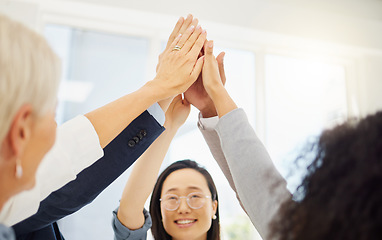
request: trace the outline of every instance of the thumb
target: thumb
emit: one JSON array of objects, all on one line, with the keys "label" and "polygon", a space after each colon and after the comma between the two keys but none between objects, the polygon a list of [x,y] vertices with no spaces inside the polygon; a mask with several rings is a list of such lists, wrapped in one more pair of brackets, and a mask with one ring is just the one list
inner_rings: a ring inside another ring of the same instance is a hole
[{"label": "thumb", "polygon": [[214,44],[213,40],[209,41],[206,41],[205,44],[204,48],[205,52],[205,57],[208,59],[212,57],[214,57],[213,54],[213,48]]}]

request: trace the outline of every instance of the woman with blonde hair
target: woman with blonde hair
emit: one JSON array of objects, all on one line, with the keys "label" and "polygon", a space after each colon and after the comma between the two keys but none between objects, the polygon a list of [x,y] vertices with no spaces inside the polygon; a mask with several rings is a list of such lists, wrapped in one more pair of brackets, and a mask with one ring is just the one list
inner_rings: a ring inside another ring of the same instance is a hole
[{"label": "woman with blonde hair", "polygon": [[[169,50],[162,54],[156,77],[136,91],[85,115],[77,117],[58,129],[56,142],[56,133],[55,110],[60,71],[60,62],[47,43],[41,36],[19,23],[0,15],[0,138],[1,142],[0,151],[0,223],[4,223],[11,218],[11,223],[31,215],[37,210],[39,202],[50,193],[75,178],[76,174],[103,156],[103,149],[128,125],[138,116],[151,106],[158,102],[163,111],[166,111],[173,96],[183,92],[195,81],[202,68],[202,60],[198,59],[198,55],[206,38],[206,34],[195,31],[192,27],[184,34],[177,37],[171,45]],[[0,239],[15,239],[12,230],[0,224]],[[36,172],[44,157],[43,165],[50,163],[51,169],[39,171],[36,179]],[[23,194],[30,194],[32,199],[26,198]]]}]

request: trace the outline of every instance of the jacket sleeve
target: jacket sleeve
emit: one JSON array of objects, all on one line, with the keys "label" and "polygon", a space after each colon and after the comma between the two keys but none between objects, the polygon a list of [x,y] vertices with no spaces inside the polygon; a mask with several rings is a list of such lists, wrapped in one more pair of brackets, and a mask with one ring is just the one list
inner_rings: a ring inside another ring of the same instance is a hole
[{"label": "jacket sleeve", "polygon": [[133,164],[136,160],[165,129],[146,111],[139,116],[112,141],[104,150],[104,156],[96,162],[78,174],[77,178],[51,194],[41,202],[37,213],[29,218],[13,226],[18,239],[23,239],[21,236],[43,228],[60,219],[77,211],[94,200],[97,196],[127,169]]},{"label": "jacket sleeve", "polygon": [[200,125],[199,127],[213,155],[226,177],[231,186],[236,193],[241,205],[264,240],[267,239],[269,232],[268,226],[271,221],[277,212],[282,202],[291,197],[286,187],[286,183],[275,167],[267,151],[250,124],[243,109],[236,109],[227,114],[220,119],[214,129],[206,129]]}]

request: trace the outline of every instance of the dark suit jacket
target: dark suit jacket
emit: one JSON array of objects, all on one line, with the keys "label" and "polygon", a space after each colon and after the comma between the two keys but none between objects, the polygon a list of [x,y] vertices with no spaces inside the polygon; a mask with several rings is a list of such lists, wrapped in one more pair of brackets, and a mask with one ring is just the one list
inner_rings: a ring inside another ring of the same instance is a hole
[{"label": "dark suit jacket", "polygon": [[94,200],[100,193],[124,172],[128,168],[132,165],[135,161],[165,129],[146,111],[139,116],[119,135],[104,149],[104,156],[92,165],[85,169],[77,175],[77,178],[58,190],[52,193],[40,203],[40,206],[36,214],[13,226],[18,240],[50,240],[63,239],[57,227],[56,221],[77,211]]}]

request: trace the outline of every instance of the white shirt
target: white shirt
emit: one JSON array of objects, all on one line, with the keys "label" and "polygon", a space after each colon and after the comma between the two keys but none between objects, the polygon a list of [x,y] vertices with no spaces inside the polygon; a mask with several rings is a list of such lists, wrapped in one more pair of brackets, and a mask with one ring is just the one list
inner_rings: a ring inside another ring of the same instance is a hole
[{"label": "white shirt", "polygon": [[[103,150],[100,145],[98,136],[91,122],[85,116],[80,115],[57,128],[57,135],[55,143],[51,150],[46,154],[39,167],[36,173],[36,183],[33,189],[19,193],[8,200],[3,206],[0,213],[0,222],[7,226],[11,226],[35,214],[38,210],[40,202],[44,199],[52,192],[62,187],[71,181],[75,179],[77,174],[94,163],[104,155]],[[159,123],[163,125],[164,119],[164,113],[158,104],[154,104],[147,110]]]}]

